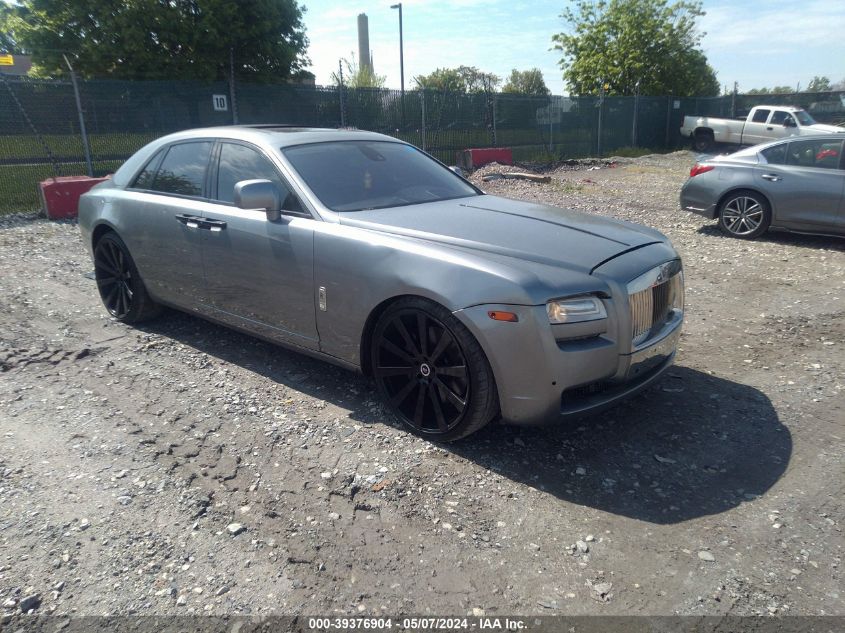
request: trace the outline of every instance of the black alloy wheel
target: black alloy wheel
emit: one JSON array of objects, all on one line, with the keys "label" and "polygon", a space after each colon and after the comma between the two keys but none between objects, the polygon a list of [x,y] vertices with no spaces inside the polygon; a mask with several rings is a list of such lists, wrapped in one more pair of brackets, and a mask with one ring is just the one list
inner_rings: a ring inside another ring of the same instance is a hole
[{"label": "black alloy wheel", "polygon": [[109,313],[118,320],[128,323],[134,323],[154,317],[161,311],[149,296],[125,244],[115,233],[109,232],[101,237],[94,248],[95,278],[102,301]]},{"label": "black alloy wheel", "polygon": [[461,438],[484,426],[494,416],[498,404],[493,376],[486,358],[477,342],[461,323],[443,307],[418,297],[401,300],[389,308],[378,321],[373,336],[371,354],[372,372],[384,401],[396,416],[416,433],[447,441]]}]

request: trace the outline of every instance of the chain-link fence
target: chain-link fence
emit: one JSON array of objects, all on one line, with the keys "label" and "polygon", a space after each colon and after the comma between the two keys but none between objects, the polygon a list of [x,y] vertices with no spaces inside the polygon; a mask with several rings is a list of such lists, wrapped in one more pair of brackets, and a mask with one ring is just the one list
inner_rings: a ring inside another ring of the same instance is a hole
[{"label": "chain-link fence", "polygon": [[[687,142],[678,134],[684,115],[741,116],[757,103],[802,105],[820,122],[845,121],[845,93],[774,95],[730,95],[716,98],[636,97],[574,98],[554,96],[537,97],[505,94],[461,94],[436,92],[354,89],[277,84],[204,84],[186,81],[156,81],[140,82],[95,80],[79,82],[80,98],[90,150],[93,175],[106,175],[147,142],[164,134],[188,128],[237,123],[277,123],[325,127],[352,127],[380,132],[411,142],[452,165],[459,150],[483,147],[510,147],[517,161],[550,161],[555,159],[610,155],[621,148],[636,147],[663,150],[676,148]],[[83,175],[88,171],[72,82],[0,75],[0,213],[35,210],[41,206],[36,183],[52,176]]]}]

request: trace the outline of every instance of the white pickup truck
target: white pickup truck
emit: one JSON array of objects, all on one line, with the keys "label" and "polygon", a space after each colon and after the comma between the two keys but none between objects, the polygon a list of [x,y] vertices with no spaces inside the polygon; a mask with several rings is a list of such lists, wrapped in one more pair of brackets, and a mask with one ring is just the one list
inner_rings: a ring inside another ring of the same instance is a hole
[{"label": "white pickup truck", "polygon": [[691,138],[695,151],[705,152],[710,151],[716,143],[726,143],[740,145],[753,145],[789,136],[796,136],[825,133],[845,133],[845,128],[817,123],[806,111],[797,107],[760,105],[752,108],[745,120],[737,120],[709,117],[685,116],[681,130],[682,136]]}]

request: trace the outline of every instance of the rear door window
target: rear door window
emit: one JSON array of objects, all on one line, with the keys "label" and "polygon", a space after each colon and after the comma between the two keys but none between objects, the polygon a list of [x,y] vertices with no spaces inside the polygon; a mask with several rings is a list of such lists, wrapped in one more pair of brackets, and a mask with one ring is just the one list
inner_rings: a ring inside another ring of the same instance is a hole
[{"label": "rear door window", "polygon": [[159,164],[163,153],[161,149],[155,154],[153,158],[149,160],[147,164],[135,180],[132,186],[133,188],[146,190],[151,188]]},{"label": "rear door window", "polygon": [[776,164],[780,165],[785,163],[787,150],[787,143],[783,143],[768,148],[761,151],[760,154],[764,157],[767,164]]},{"label": "rear door window", "polygon": [[764,123],[767,121],[770,111],[769,109],[759,109],[755,111],[753,117],[752,122],[759,123]]},{"label": "rear door window", "polygon": [[181,143],[171,146],[164,157],[152,183],[148,188],[154,191],[166,193],[198,197],[203,195],[206,172],[213,143],[209,141]]},{"label": "rear door window", "polygon": [[788,165],[829,169],[840,169],[843,146],[843,140],[823,140],[803,140],[793,141],[789,143],[786,162]]}]

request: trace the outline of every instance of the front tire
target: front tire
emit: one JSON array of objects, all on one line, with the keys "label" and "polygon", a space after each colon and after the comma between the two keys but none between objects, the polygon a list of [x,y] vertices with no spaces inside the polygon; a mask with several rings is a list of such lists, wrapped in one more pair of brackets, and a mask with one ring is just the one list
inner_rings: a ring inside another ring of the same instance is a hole
[{"label": "front tire", "polygon": [[728,236],[743,239],[754,239],[765,233],[771,223],[771,212],[768,202],[759,194],[745,189],[731,193],[723,202],[719,211],[719,228]]},{"label": "front tire", "polygon": [[454,441],[467,436],[485,426],[498,412],[498,396],[492,370],[480,345],[464,325],[442,306],[426,299],[411,297],[394,302],[379,318],[374,328],[370,352],[372,372],[382,399],[394,415],[413,432],[436,441]]},{"label": "front tire", "polygon": [[119,321],[129,324],[136,323],[156,317],[160,314],[162,308],[151,299],[125,244],[115,232],[108,232],[97,241],[94,250],[95,278],[102,301],[108,312]]}]

